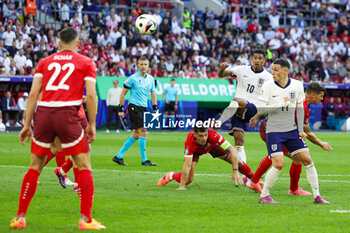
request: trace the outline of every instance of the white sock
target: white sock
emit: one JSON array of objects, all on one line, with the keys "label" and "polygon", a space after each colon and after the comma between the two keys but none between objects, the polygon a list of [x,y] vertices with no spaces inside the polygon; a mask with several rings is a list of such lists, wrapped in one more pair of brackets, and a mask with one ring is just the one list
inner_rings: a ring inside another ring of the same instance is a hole
[{"label": "white sock", "polygon": [[236,146],[236,151],[237,149],[238,155],[240,160],[245,162],[246,164],[246,154],[244,148],[244,146]]},{"label": "white sock", "polygon": [[305,166],[306,173],[307,179],[312,189],[313,194],[314,198],[320,195],[319,189],[318,176],[316,169],[313,163],[312,164]]},{"label": "white sock", "polygon": [[61,166],[59,169],[62,175],[66,175],[66,174],[63,170]]},{"label": "white sock", "polygon": [[280,174],[281,170],[279,170],[274,167],[272,167],[268,172],[266,175],[265,179],[265,183],[261,194],[261,197],[265,197],[269,195],[270,193],[270,191],[277,179],[279,174]]},{"label": "white sock", "polygon": [[238,103],[236,101],[232,100],[231,100],[230,104],[223,112],[221,116],[218,120],[222,124],[226,122],[228,120],[233,116],[234,116],[234,115],[239,107]]},{"label": "white sock", "polygon": [[170,180],[173,180],[173,176],[174,172],[171,172],[169,176],[170,176]]}]

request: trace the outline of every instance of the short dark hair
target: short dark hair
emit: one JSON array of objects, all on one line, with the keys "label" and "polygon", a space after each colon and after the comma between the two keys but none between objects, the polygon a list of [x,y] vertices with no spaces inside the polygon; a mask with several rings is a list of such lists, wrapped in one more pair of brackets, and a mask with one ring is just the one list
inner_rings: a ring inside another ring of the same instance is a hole
[{"label": "short dark hair", "polygon": [[267,54],[265,50],[262,48],[258,48],[254,50],[253,51],[251,55],[254,56],[254,54],[261,54],[265,57],[263,58],[266,58]]},{"label": "short dark hair", "polygon": [[318,82],[313,81],[312,83],[311,81],[309,85],[308,85],[306,89],[306,93],[311,94],[311,93],[315,93],[318,94],[322,92],[326,92],[326,88],[325,88]]},{"label": "short dark hair", "polygon": [[[208,131],[208,127],[206,127],[204,126],[204,122],[200,120],[198,120],[195,125],[194,127],[194,131],[195,133],[202,132],[206,132]],[[198,123],[200,124],[197,124]]]},{"label": "short dark hair", "polygon": [[280,58],[276,59],[273,63],[273,64],[277,64],[281,66],[282,67],[289,69],[290,69],[290,65],[288,61],[287,60],[282,58]]},{"label": "short dark hair", "polygon": [[171,79],[171,81],[177,81],[175,79]]},{"label": "short dark hair", "polygon": [[139,58],[138,61],[138,62],[141,61],[149,61],[149,59],[145,56],[143,56]]},{"label": "short dark hair", "polygon": [[59,32],[59,39],[64,43],[69,43],[73,41],[78,37],[78,33],[77,30],[71,27],[66,27],[68,28],[65,28]]}]

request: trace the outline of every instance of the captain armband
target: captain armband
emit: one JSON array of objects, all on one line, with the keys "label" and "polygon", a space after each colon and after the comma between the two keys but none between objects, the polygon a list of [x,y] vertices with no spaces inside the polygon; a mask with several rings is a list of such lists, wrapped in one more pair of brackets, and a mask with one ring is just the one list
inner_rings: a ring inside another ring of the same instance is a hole
[{"label": "captain armband", "polygon": [[225,143],[224,141],[220,146],[221,148],[225,150],[230,146],[232,145],[226,140],[225,139]]}]

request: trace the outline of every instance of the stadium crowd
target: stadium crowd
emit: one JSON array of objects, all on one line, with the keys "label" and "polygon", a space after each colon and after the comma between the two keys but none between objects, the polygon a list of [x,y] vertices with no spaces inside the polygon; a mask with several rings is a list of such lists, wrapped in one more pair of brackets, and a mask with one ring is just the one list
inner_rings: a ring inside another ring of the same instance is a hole
[{"label": "stadium crowd", "polygon": [[[291,65],[291,77],[305,82],[318,81],[324,84],[350,84],[350,4],[350,0],[343,0],[330,4],[325,1],[288,1],[250,0],[236,1],[224,0],[223,3],[226,7],[219,16],[208,8],[203,12],[185,8],[182,19],[171,14],[170,7],[162,8],[160,4],[154,4],[152,9],[145,13],[139,6],[143,2],[135,3],[129,13],[123,8],[110,7],[108,1],[103,1],[105,5],[97,5],[95,0],[89,5],[84,1],[51,1],[52,16],[63,23],[62,27],[72,26],[80,31],[80,52],[94,59],[98,70],[98,76],[129,76],[137,71],[137,59],[144,55],[149,58],[151,66],[150,74],[156,77],[200,78],[205,79],[216,78],[220,63],[225,61],[235,65],[249,65],[249,55],[252,49],[259,46],[266,48],[268,56],[267,69],[275,58],[280,57],[287,58]],[[40,59],[57,51],[58,47],[57,29],[55,24],[40,24],[31,14],[27,15],[21,9],[17,9],[11,0],[3,2],[0,26],[0,64],[2,75],[32,75]],[[137,16],[143,13],[153,14],[158,24],[158,30],[153,36],[145,36],[135,33],[134,23]],[[289,28],[280,28],[280,22],[286,7],[290,9],[299,9],[308,10],[305,16],[301,13],[297,15],[288,14]],[[310,26],[305,18],[316,17],[315,25]],[[242,5],[248,6],[242,14]]]}]

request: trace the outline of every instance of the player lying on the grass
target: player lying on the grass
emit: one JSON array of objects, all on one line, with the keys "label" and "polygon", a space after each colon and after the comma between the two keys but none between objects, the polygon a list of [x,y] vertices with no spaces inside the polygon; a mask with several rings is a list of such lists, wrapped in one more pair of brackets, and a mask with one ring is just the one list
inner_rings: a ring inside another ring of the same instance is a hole
[{"label": "player lying on the grass", "polygon": [[[307,179],[312,189],[315,204],[330,204],[320,196],[317,171],[310,156],[308,148],[306,144],[303,140],[307,136],[303,131],[304,113],[303,104],[305,96],[302,82],[289,78],[288,75],[290,65],[288,61],[284,59],[276,59],[272,66],[272,72],[274,81],[270,81],[264,84],[262,88],[262,92],[259,98],[260,105],[257,114],[251,120],[251,127],[254,127],[261,115],[268,114],[268,118],[266,126],[266,142],[269,155],[272,160],[272,167],[268,172],[265,179],[265,184],[259,199],[259,203],[279,203],[270,198],[270,191],[277,179],[284,165],[284,158],[282,148],[282,144],[290,151],[291,156],[295,156],[301,160],[305,167]],[[297,119],[297,126],[295,119]]]},{"label": "player lying on the grass", "polygon": [[[61,142],[63,152],[71,155],[79,170],[79,182],[80,212],[79,229],[84,230],[105,229],[105,226],[95,220],[91,216],[91,211],[93,202],[94,186],[93,178],[91,169],[90,152],[90,143],[95,140],[96,130],[96,67],[92,59],[77,53],[78,47],[78,32],[73,28],[69,27],[60,31],[59,36],[60,40],[59,45],[61,52],[57,52],[39,61],[39,64],[35,72],[33,81],[27,105],[26,117],[24,126],[19,135],[19,139],[23,146],[26,138],[30,141],[32,134],[33,136],[31,147],[31,159],[30,166],[27,172],[24,176],[19,201],[19,205],[16,217],[11,220],[10,228],[26,228],[26,214],[31,201],[36,191],[38,179],[47,159],[47,155],[50,154],[50,147],[55,137],[58,136]],[[89,125],[85,130],[81,127],[78,111],[83,99],[84,87],[86,90],[87,99],[86,103],[89,120]],[[34,127],[34,134],[31,129],[31,122],[34,116],[34,112],[37,105],[39,106],[35,114]],[[42,91],[42,97],[38,104],[37,101]]]},{"label": "player lying on the grass", "polygon": [[198,121],[195,128],[188,133],[185,143],[184,162],[183,171],[178,173],[168,172],[164,177],[160,178],[157,184],[159,186],[164,186],[172,180],[175,180],[180,183],[178,190],[186,190],[185,186],[193,181],[196,166],[201,155],[210,153],[213,158],[219,158],[231,164],[232,164],[233,170],[231,182],[235,181],[236,186],[239,184],[243,184],[238,172],[239,171],[248,177],[252,177],[252,172],[249,166],[243,161],[239,160],[237,151],[235,149],[226,139],[213,129],[204,127]]},{"label": "player lying on the grass", "polygon": [[[316,145],[329,152],[333,150],[331,146],[326,142],[321,141],[316,135],[312,133],[310,127],[309,123],[310,117],[310,111],[308,105],[313,104],[317,105],[322,100],[326,90],[322,85],[317,82],[311,82],[306,89],[305,96],[305,100],[303,104],[304,108],[304,131],[307,135],[307,139]],[[302,161],[295,157],[292,157],[290,153],[284,145],[282,145],[283,154],[293,160],[289,171],[290,177],[290,188],[288,191],[288,195],[312,195],[311,193],[304,190],[300,187],[298,185],[299,180],[302,169]],[[247,181],[246,186],[260,193],[261,193],[261,189],[258,182],[263,174],[269,169],[272,164],[272,162],[268,155],[261,160],[258,168],[254,174],[252,178]],[[266,119],[261,122],[259,129],[262,140],[266,143]]]},{"label": "player lying on the grass", "polygon": [[219,77],[230,77],[236,76],[237,82],[237,90],[235,96],[231,101],[228,107],[223,112],[219,120],[222,124],[231,118],[231,129],[229,134],[233,136],[235,140],[235,145],[239,155],[240,160],[246,161],[246,154],[244,149],[246,124],[257,112],[256,106],[262,85],[266,82],[273,79],[271,73],[264,69],[264,66],[267,56],[265,49],[254,49],[250,58],[252,65],[248,66],[244,65],[236,66],[232,69],[227,69],[229,64],[225,62],[221,64],[218,73]]}]

